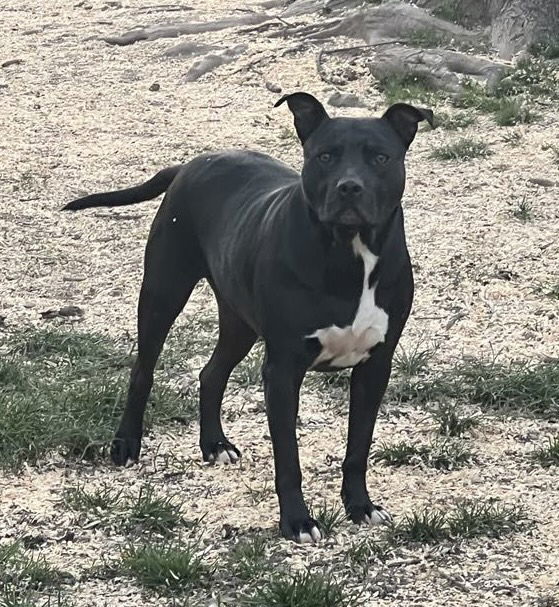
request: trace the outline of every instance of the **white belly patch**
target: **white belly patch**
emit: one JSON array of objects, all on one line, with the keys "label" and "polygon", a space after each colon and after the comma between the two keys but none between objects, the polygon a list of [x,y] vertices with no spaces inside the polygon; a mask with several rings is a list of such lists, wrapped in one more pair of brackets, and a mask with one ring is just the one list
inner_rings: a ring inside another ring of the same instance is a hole
[{"label": "white belly patch", "polygon": [[313,363],[313,367],[325,362],[336,367],[347,367],[354,366],[369,358],[369,350],[377,344],[385,341],[389,318],[386,312],[375,304],[375,295],[376,283],[369,287],[369,278],[378,261],[378,257],[371,252],[357,234],[352,242],[354,253],[363,259],[364,266],[363,289],[358,308],[353,323],[347,327],[332,326],[319,329],[307,337],[318,338],[323,349]]}]

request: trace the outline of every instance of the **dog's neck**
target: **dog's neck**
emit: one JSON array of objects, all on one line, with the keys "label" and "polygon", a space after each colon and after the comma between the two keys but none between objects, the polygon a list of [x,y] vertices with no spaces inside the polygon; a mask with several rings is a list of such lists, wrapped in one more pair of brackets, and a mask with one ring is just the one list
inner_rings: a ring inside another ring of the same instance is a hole
[{"label": "dog's neck", "polygon": [[399,272],[399,259],[403,262],[407,254],[405,250],[405,240],[399,236],[399,229],[403,229],[403,217],[401,205],[397,206],[386,221],[379,229],[365,228],[358,232],[336,233],[334,228],[319,221],[316,215],[301,192],[297,192],[292,198],[293,205],[287,228],[286,238],[282,255],[300,282],[314,289],[326,288],[328,292],[346,291],[350,295],[355,288],[360,292],[362,281],[362,269],[361,260],[355,253],[353,241],[358,233],[361,241],[381,262],[384,256],[393,260],[387,267],[384,263],[379,263],[379,267],[389,268],[395,272]]},{"label": "dog's neck", "polygon": [[321,238],[327,248],[338,246],[351,248],[355,237],[359,236],[364,245],[377,257],[381,256],[390,239],[392,233],[402,222],[402,208],[399,204],[392,212],[386,221],[380,227],[365,227],[357,229],[351,228],[344,226],[326,225],[320,222],[311,207],[309,206],[309,216],[316,227],[321,233]]}]

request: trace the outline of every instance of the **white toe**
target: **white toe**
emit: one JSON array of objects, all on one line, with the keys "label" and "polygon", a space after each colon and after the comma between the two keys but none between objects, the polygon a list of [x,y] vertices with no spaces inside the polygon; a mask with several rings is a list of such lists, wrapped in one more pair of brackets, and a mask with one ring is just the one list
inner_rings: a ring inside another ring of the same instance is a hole
[{"label": "white toe", "polygon": [[365,517],[368,524],[372,526],[381,525],[390,525],[392,522],[392,517],[387,511],[380,507],[374,507],[370,517],[366,515]]},{"label": "white toe", "polygon": [[319,529],[315,526],[313,526],[310,531],[310,533],[306,532],[300,532],[296,540],[299,544],[318,543],[322,539],[322,535]]},{"label": "white toe", "polygon": [[223,450],[219,452],[215,461],[218,463],[228,464],[232,463],[230,456],[228,451]]},{"label": "white toe", "polygon": [[239,457],[237,453],[232,450],[228,450],[227,453],[229,457],[231,463],[236,463],[239,459]]},{"label": "white toe", "polygon": [[322,539],[322,536],[320,531],[317,527],[313,527],[311,530],[311,534],[313,541],[318,542]]},{"label": "white toe", "polygon": [[313,540],[310,534],[306,532],[301,532],[297,538],[297,542],[301,544],[313,543]]}]

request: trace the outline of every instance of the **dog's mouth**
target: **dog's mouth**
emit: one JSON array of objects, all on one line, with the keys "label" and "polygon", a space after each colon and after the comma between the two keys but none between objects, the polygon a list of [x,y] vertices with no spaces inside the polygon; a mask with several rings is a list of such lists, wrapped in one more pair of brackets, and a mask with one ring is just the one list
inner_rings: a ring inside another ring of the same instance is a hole
[{"label": "dog's mouth", "polygon": [[337,216],[334,223],[336,225],[359,228],[365,225],[366,223],[362,216],[354,209],[345,209],[339,214]]}]

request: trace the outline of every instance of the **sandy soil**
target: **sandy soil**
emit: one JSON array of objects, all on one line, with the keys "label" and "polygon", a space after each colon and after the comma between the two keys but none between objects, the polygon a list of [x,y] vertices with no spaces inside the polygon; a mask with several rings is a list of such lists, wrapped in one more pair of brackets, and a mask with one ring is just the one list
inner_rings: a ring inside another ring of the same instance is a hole
[{"label": "sandy soil", "polygon": [[[6,0],[0,10],[0,62],[18,58],[24,62],[0,69],[0,148],[0,313],[11,327],[42,322],[39,312],[72,303],[86,310],[79,328],[119,335],[135,332],[135,311],[145,239],[158,202],[116,210],[97,210],[68,215],[57,212],[64,203],[78,195],[136,184],[165,166],[186,160],[203,151],[232,147],[260,149],[300,167],[301,155],[287,110],[271,108],[278,95],[267,90],[265,82],[277,83],[285,92],[304,89],[325,100],[335,88],[317,78],[312,51],[280,57],[281,48],[294,43],[231,30],[196,36],[196,40],[231,46],[242,40],[250,46],[245,56],[192,84],[183,81],[192,59],[166,59],[161,54],[178,41],[166,39],[121,47],[108,46],[97,37],[121,33],[140,24],[164,23],[180,15],[186,20],[211,20],[254,6],[227,0],[192,0],[193,11],[174,12],[146,7],[146,0],[103,1],[54,0],[38,4],[29,0]],[[559,167],[544,145],[558,140],[559,126],[555,111],[543,108],[538,122],[528,127],[497,128],[483,115],[466,132],[490,144],[495,153],[490,158],[465,162],[441,162],[428,158],[431,149],[458,135],[440,130],[420,132],[409,155],[405,209],[410,250],[415,266],[417,297],[402,344],[408,348],[420,340],[437,345],[441,365],[465,354],[534,359],[559,356],[558,304],[543,293],[558,282],[559,253],[557,187],[539,187],[528,179],[543,176],[559,185]],[[147,479],[184,496],[186,517],[206,515],[204,535],[209,557],[218,557],[229,550],[221,536],[224,523],[247,533],[251,527],[275,531],[277,508],[273,487],[271,452],[260,389],[231,393],[225,407],[228,432],[244,455],[241,467],[211,468],[200,465],[196,426],[171,432],[159,429],[145,441],[141,465],[127,470],[58,464],[28,469],[18,477],[0,476],[0,542],[25,534],[43,534],[48,540],[40,552],[79,579],[71,590],[77,605],[167,604],[127,580],[79,580],[102,554],[110,558],[124,542],[123,536],[80,527],[75,515],[62,510],[60,493],[67,484],[93,485],[106,481],[132,489]],[[559,589],[559,498],[557,470],[536,468],[524,457],[558,427],[539,421],[500,419],[489,421],[472,441],[480,464],[450,474],[418,468],[389,469],[378,465],[368,473],[371,491],[395,516],[428,502],[447,507],[461,497],[494,498],[525,504],[536,523],[532,531],[503,539],[470,541],[446,554],[420,551],[420,562],[371,571],[366,582],[370,605],[529,605]],[[310,385],[301,408],[300,442],[307,499],[335,503],[338,498],[346,418]],[[371,532],[344,525],[340,534],[318,547],[299,547],[277,539],[279,553],[292,565],[340,563],[348,543]],[[424,411],[407,406],[403,415],[382,417],[376,435],[385,440],[428,438],[429,424]],[[332,115],[364,115],[381,111],[385,104],[366,74],[343,89],[357,93],[370,107],[343,111],[329,108]],[[207,288],[199,287],[178,323],[185,326],[200,309],[214,306]],[[532,203],[535,220],[522,224],[510,212],[524,196]],[[236,592],[224,582],[212,590],[235,603]],[[194,375],[204,361],[194,352],[184,367]],[[199,593],[186,604],[209,605],[209,593]],[[75,542],[59,541],[66,528],[76,531]],[[254,489],[265,488],[263,501],[254,504]],[[520,134],[518,143],[506,143],[511,130]],[[248,64],[263,55],[268,60],[252,67]],[[161,90],[149,91],[156,81]]]}]

